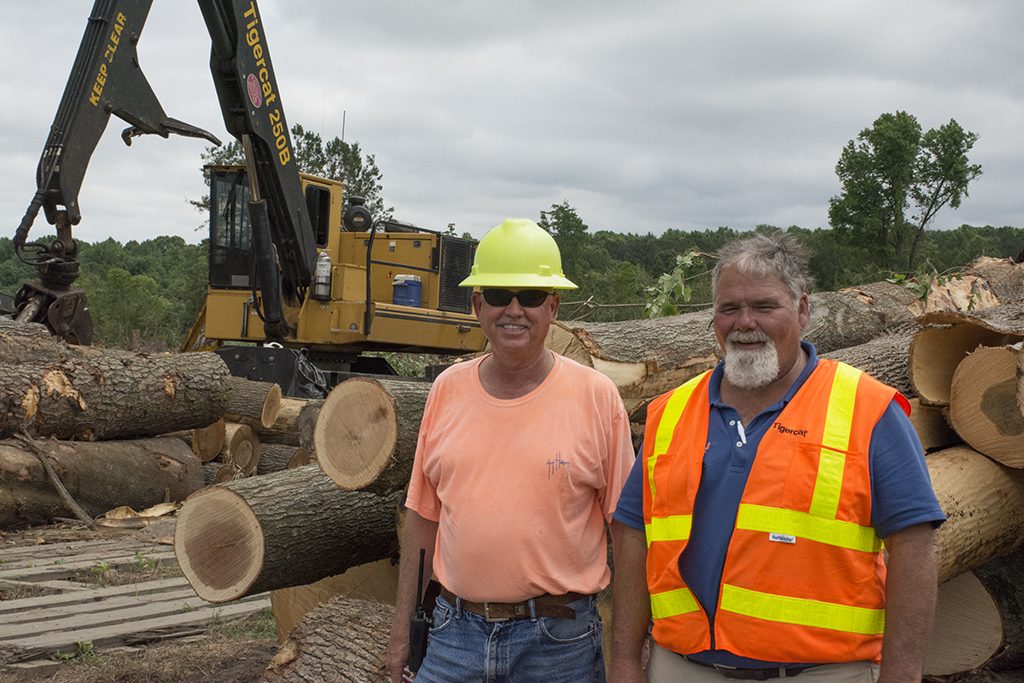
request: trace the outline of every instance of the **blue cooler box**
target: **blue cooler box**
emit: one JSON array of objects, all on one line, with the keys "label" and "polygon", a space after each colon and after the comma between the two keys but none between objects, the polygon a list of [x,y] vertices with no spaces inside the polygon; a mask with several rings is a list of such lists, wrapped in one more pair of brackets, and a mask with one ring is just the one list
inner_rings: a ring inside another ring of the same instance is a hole
[{"label": "blue cooler box", "polygon": [[393,277],[393,304],[400,305],[418,307],[422,306],[422,286],[421,279],[418,275],[400,274]]}]

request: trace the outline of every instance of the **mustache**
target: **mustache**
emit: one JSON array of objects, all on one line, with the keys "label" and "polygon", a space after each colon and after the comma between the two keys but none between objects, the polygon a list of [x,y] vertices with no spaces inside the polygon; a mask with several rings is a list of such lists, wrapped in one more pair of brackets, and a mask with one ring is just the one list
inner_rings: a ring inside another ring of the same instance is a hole
[{"label": "mustache", "polygon": [[759,330],[753,330],[751,331],[735,331],[729,334],[726,338],[727,343],[733,344],[736,343],[746,343],[767,342],[771,341],[770,337],[764,332]]}]

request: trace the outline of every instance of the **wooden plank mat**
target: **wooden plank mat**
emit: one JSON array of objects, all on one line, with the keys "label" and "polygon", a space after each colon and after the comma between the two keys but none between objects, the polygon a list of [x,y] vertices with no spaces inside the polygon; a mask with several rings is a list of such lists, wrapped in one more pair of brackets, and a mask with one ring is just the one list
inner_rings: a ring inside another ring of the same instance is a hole
[{"label": "wooden plank mat", "polygon": [[[78,642],[91,642],[94,648],[100,648],[133,643],[156,638],[176,632],[195,633],[195,627],[207,628],[211,621],[236,619],[255,614],[270,606],[268,594],[261,594],[227,604],[212,606],[204,602],[202,607],[168,614],[163,606],[155,607],[156,615],[137,617],[123,617],[126,612],[136,613],[135,608],[108,611],[99,613],[91,624],[68,630],[25,635],[17,637],[0,637],[0,663],[14,663],[49,656],[59,652],[74,652]],[[29,632],[27,626],[22,632]]]},{"label": "wooden plank mat", "polygon": [[153,550],[112,551],[101,553],[87,553],[84,559],[74,556],[57,558],[48,562],[38,559],[25,563],[17,563],[9,569],[6,564],[0,566],[0,581],[7,579],[24,581],[66,578],[72,576],[81,571],[86,571],[103,563],[109,568],[115,568],[128,566],[143,559],[155,561],[174,560],[174,552],[171,548],[157,550],[158,546],[149,546]]}]

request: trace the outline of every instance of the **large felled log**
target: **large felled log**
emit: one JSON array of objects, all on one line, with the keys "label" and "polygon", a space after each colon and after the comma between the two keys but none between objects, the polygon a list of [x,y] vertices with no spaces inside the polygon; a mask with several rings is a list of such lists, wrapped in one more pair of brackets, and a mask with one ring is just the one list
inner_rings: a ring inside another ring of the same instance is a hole
[{"label": "large felled log", "polygon": [[990,290],[1000,302],[1005,303],[1024,300],[1024,264],[1014,262],[1012,258],[996,258],[983,256],[975,260],[964,268],[964,274],[977,275],[985,279]]},{"label": "large felled log", "polygon": [[[44,455],[74,500],[90,515],[95,516],[123,504],[140,510],[164,501],[181,501],[203,486],[203,473],[200,462],[182,441],[172,438],[158,438],[92,443],[38,439],[33,442]],[[55,517],[72,516],[52,484],[37,456],[21,441],[7,440],[0,443],[0,528],[50,522]]]},{"label": "large felled log", "polygon": [[367,488],[380,494],[404,488],[408,483],[424,406],[430,385],[425,382],[362,378],[353,378],[339,384],[332,390],[320,408],[314,431],[314,447],[320,467],[341,489],[352,490]]},{"label": "large felled log", "polygon": [[961,361],[953,375],[949,413],[951,423],[957,432],[972,448],[1010,467],[1024,467],[1024,417],[1018,405],[1018,397],[1024,390],[1024,377],[1018,376],[1017,371],[1022,351],[1020,343],[1012,346],[978,348]]},{"label": "large felled log", "polygon": [[[718,360],[718,346],[708,326],[713,315],[710,309],[680,315],[648,320],[635,320],[613,323],[556,322],[548,333],[547,347],[598,370],[612,378],[630,410],[641,401],[669,390],[713,366]],[[905,288],[891,283],[881,282],[836,292],[815,293],[811,297],[811,317],[804,337],[816,345],[820,354],[865,343],[883,334],[909,330],[916,327],[915,319],[924,309],[924,304]]]},{"label": "large felled log", "polygon": [[337,597],[306,614],[280,648],[263,675],[262,681],[278,683],[363,683],[388,680],[385,657],[389,632],[394,618],[394,608],[390,605],[343,597]]},{"label": "large felled log", "polygon": [[63,439],[91,440],[144,437],[208,425],[219,418],[227,401],[227,367],[215,353],[142,354],[108,353],[89,348],[88,353],[70,354],[50,362],[0,364],[3,382],[0,386],[0,436],[6,437],[21,431],[37,436],[52,436]]},{"label": "large felled log", "polygon": [[1020,579],[1024,574],[1024,555],[1019,551],[1008,556],[992,560],[941,585],[933,625],[926,652],[924,674],[936,676],[953,674],[985,667],[997,670],[1024,668],[1024,583]]},{"label": "large felled log", "polygon": [[901,333],[882,336],[857,346],[853,346],[823,354],[823,357],[843,362],[866,372],[882,382],[896,389],[906,397],[915,396],[908,375],[908,352],[912,337],[910,333]]},{"label": "large felled log", "polygon": [[385,497],[370,493],[340,491],[316,464],[240,480],[203,489],[191,496],[180,509],[175,535],[175,553],[181,570],[201,598],[211,602],[225,602],[262,591],[306,584],[391,555],[397,550],[396,510],[401,497],[400,491]]},{"label": "large felled log", "polygon": [[230,421],[239,422],[242,417],[258,420],[263,429],[272,427],[280,412],[282,395],[280,386],[274,383],[260,382],[232,376],[229,380],[229,400],[225,410],[225,418]]},{"label": "large felled log", "polygon": [[977,567],[994,558],[1007,554],[1024,545],[1024,470],[1008,468],[969,448],[958,446],[928,455],[926,461],[937,497],[949,520],[938,530],[939,560],[938,577],[939,583]]},{"label": "large felled log", "polygon": [[967,312],[932,312],[920,317],[919,322],[926,327],[915,335],[911,345],[909,376],[915,392],[925,404],[943,406],[949,403],[952,378],[956,368],[967,355],[979,346],[1004,346],[1024,340],[1024,306],[1020,302],[993,308]]},{"label": "large felled log", "polygon": [[316,607],[338,596],[389,604],[393,605],[396,601],[398,577],[398,564],[390,559],[386,559],[350,568],[342,574],[325,578],[310,584],[273,590],[271,594],[271,602],[279,643],[283,643],[303,616]]}]

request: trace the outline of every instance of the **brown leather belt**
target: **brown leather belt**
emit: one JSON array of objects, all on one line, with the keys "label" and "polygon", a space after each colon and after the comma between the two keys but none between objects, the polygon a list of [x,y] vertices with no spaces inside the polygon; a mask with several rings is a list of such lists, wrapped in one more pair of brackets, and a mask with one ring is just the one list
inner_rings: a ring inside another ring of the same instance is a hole
[{"label": "brown leather belt", "polygon": [[[570,593],[555,596],[547,594],[528,600],[516,603],[472,602],[460,598],[442,586],[439,594],[453,606],[459,602],[461,609],[483,617],[490,622],[533,618],[538,617],[553,617],[569,619],[576,619],[576,609],[566,606],[572,602],[589,596],[577,593]],[[534,607],[531,611],[531,601]]]}]

